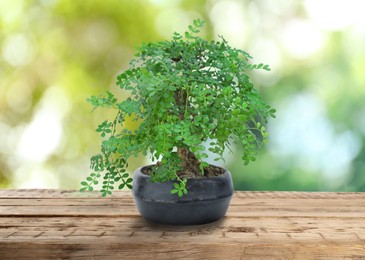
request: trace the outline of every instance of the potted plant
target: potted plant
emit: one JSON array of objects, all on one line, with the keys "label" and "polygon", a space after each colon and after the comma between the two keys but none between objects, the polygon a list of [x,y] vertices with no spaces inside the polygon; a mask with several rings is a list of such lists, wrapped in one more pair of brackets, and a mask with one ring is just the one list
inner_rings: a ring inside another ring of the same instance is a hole
[{"label": "potted plant", "polygon": [[[102,122],[96,130],[103,138],[100,153],[91,158],[92,173],[81,183],[83,191],[90,190],[102,179],[102,196],[110,195],[115,188],[133,187],[133,196],[141,215],[152,221],[168,224],[201,224],[217,220],[225,215],[233,192],[232,178],[228,170],[207,163],[208,153],[215,155],[215,160],[221,159],[226,148],[237,147],[242,151],[242,158],[245,164],[255,160],[256,147],[266,143],[268,134],[263,125],[270,116],[274,117],[275,110],[265,103],[250,80],[247,71],[255,69],[270,70],[268,65],[249,63],[251,56],[245,51],[230,47],[227,41],[222,37],[217,41],[207,41],[197,36],[205,21],[196,19],[184,35],[175,32],[170,41],[152,42],[144,44],[140,47],[128,69],[117,76],[117,84],[129,97],[120,102],[110,91],[99,97],[92,96],[88,101],[94,108],[103,107],[115,109],[115,118]],[[149,155],[155,164],[142,167],[136,170],[132,179],[130,174],[126,172],[129,158],[140,154]],[[127,118],[137,121],[138,125],[137,129],[128,129],[125,124]]]}]

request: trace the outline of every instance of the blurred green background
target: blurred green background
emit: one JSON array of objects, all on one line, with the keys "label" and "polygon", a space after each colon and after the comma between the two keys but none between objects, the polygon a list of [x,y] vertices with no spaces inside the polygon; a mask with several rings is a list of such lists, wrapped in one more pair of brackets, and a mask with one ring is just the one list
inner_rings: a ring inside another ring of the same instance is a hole
[{"label": "blurred green background", "polygon": [[[183,32],[194,18],[206,19],[205,31],[201,35],[210,40],[223,34],[232,46],[243,49],[253,56],[255,62],[269,63],[273,71],[252,74],[252,78],[267,101],[277,109],[277,119],[269,122],[270,141],[268,145],[259,151],[258,160],[245,167],[238,156],[227,153],[227,160],[223,162],[233,174],[236,190],[280,190],[365,191],[365,17],[363,13],[365,2],[353,0],[302,0],[298,1],[232,0],[79,0],[0,0],[0,188],[55,188],[78,189],[80,181],[89,174],[89,158],[99,150],[100,140],[94,130],[106,112],[102,110],[91,113],[91,106],[84,100],[92,95],[98,95],[109,89],[116,91],[115,76],[127,67],[136,47],[143,42],[169,39],[174,31]],[[148,158],[138,158],[131,163],[130,170],[148,162]]]}]

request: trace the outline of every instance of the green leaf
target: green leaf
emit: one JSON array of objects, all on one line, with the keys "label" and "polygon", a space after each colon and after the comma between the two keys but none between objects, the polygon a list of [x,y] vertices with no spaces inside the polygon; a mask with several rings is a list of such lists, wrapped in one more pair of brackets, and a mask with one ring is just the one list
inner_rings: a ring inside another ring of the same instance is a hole
[{"label": "green leaf", "polygon": [[202,120],[202,116],[198,115],[199,116],[194,117],[194,121],[199,122],[203,121]]},{"label": "green leaf", "polygon": [[179,33],[175,32],[173,34],[173,38],[174,40],[178,40],[182,38],[182,37]]},{"label": "green leaf", "polygon": [[189,32],[185,32],[185,38],[189,39],[193,39],[193,38]]},{"label": "green leaf", "polygon": [[209,158],[209,157],[206,153],[202,153],[201,156],[203,158]]},{"label": "green leaf", "polygon": [[183,194],[182,190],[179,190],[178,192],[178,196],[181,197],[183,196]]},{"label": "green leaf", "polygon": [[200,151],[204,151],[205,150],[205,146],[204,145],[200,145],[196,148]]},{"label": "green leaf", "polygon": [[271,71],[271,68],[270,70],[269,65],[265,65],[263,68],[264,70]]}]

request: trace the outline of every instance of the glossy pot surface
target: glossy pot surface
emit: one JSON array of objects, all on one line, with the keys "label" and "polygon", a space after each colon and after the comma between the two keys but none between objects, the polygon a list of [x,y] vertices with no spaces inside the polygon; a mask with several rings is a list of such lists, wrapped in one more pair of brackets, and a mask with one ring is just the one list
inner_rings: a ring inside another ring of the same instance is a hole
[{"label": "glossy pot surface", "polygon": [[155,183],[150,181],[150,177],[142,172],[143,166],[135,171],[133,178],[133,194],[134,200],[141,215],[146,219],[158,223],[174,225],[192,225],[203,224],[219,220],[226,214],[231,199],[233,194],[233,187],[231,175],[226,169],[223,175],[206,178],[192,179],[188,179],[187,184],[188,193],[180,198],[175,194],[169,193],[173,188],[173,181],[162,183]]}]

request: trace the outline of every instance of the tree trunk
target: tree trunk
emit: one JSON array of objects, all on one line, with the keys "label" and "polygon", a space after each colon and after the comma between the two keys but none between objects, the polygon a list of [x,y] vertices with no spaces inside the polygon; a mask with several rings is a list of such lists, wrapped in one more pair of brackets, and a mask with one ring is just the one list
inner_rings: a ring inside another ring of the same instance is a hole
[{"label": "tree trunk", "polygon": [[183,172],[192,174],[196,176],[197,176],[201,175],[200,164],[200,162],[192,152],[187,148],[178,148],[178,154],[182,161],[183,171]]}]

